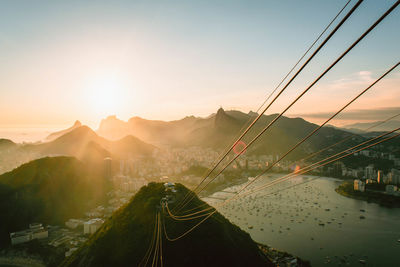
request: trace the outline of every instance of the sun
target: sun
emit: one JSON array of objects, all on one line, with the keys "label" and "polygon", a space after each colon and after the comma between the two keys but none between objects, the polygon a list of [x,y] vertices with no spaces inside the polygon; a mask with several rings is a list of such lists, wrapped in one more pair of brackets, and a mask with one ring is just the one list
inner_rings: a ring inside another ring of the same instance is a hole
[{"label": "sun", "polygon": [[108,115],[116,113],[122,101],[121,90],[122,92],[122,85],[120,80],[115,75],[105,76],[104,75],[99,77],[95,77],[89,80],[86,90],[88,93],[88,103],[93,111],[100,115],[106,114]]}]

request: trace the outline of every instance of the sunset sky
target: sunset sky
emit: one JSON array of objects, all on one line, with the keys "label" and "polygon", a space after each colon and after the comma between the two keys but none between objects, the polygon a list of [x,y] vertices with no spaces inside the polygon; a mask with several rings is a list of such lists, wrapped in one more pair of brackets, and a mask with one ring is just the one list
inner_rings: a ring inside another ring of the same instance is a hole
[{"label": "sunset sky", "polygon": [[[0,127],[20,125],[68,125],[78,119],[96,129],[101,119],[113,114],[125,120],[133,116],[139,116],[149,119],[173,120],[189,115],[206,116],[214,112],[221,106],[226,109],[238,109],[246,112],[257,109],[264,99],[346,2],[342,0],[320,1],[231,1],[28,1],[0,1],[0,8]],[[397,8],[365,39],[289,112],[293,115],[306,116],[316,121],[339,108],[400,59],[400,8]],[[394,0],[366,0],[283,96],[268,113],[279,112],[380,16],[393,4]],[[345,121],[369,120],[365,112],[384,114],[370,120],[382,119],[400,109],[400,70],[396,70],[350,108],[354,110]],[[356,3],[352,0],[347,10]]]}]

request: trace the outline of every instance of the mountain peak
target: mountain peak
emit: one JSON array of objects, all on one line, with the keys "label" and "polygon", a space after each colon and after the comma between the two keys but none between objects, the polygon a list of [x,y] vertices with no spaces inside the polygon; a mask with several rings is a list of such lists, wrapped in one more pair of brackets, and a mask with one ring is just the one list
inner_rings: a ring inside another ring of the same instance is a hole
[{"label": "mountain peak", "polygon": [[66,140],[74,141],[78,140],[89,139],[97,138],[98,137],[96,133],[89,127],[85,125],[83,125],[75,128],[56,138],[54,141],[60,142],[64,142]]},{"label": "mountain peak", "polygon": [[110,115],[106,117],[107,118],[102,119],[100,123],[100,128],[103,123],[123,123],[125,122],[121,120],[115,115]]},{"label": "mountain peak", "polygon": [[118,115],[108,115],[110,116],[106,117],[107,118],[103,120],[107,121],[123,121],[121,120],[116,116]]},{"label": "mountain peak", "polygon": [[250,111],[249,110],[248,115],[252,117],[257,116],[258,116],[258,113],[256,112]]},{"label": "mountain peak", "polygon": [[76,120],[74,124],[70,127],[64,130],[59,131],[51,133],[51,134],[46,137],[47,142],[48,141],[51,141],[56,139],[61,136],[66,134],[80,127],[82,127],[82,123],[78,120]]},{"label": "mountain peak", "polygon": [[217,112],[217,117],[219,113],[221,115],[222,114],[226,114],[223,108],[221,107],[220,107]]},{"label": "mountain peak", "polygon": [[225,112],[223,108],[219,108],[215,117],[215,121],[214,123],[216,127],[229,128],[235,124],[236,124],[236,120]]},{"label": "mountain peak", "polygon": [[216,116],[215,120],[218,121],[227,116],[228,116],[227,114],[222,107],[220,108],[219,108],[217,112],[215,118]]}]

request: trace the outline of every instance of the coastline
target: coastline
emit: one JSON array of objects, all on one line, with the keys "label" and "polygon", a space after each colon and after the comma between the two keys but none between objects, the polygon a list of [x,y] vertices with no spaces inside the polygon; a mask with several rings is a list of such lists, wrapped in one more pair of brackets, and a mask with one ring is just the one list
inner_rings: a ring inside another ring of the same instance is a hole
[{"label": "coastline", "polygon": [[382,206],[390,208],[400,208],[400,197],[385,194],[373,192],[364,192],[354,191],[353,188],[353,184],[348,181],[343,181],[335,190],[337,193],[345,197],[361,200],[365,201],[369,203],[374,203],[379,205]]},{"label": "coastline", "polygon": [[256,242],[262,254],[270,261],[276,266],[290,266],[307,267],[311,266],[311,263],[298,257],[283,251],[278,250],[271,247],[267,245],[259,243]]}]

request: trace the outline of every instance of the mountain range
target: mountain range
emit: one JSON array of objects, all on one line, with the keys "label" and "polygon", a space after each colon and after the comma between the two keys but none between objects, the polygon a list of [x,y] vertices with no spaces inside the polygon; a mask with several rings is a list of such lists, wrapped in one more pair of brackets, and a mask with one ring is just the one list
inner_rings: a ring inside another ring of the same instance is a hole
[{"label": "mountain range", "polygon": [[[168,122],[164,121],[147,120],[138,117],[134,117],[125,122],[113,116],[111,116],[101,121],[99,128],[96,132],[103,137],[111,139],[116,139],[128,135],[133,135],[144,141],[161,147],[165,146],[180,147],[197,146],[211,148],[218,150],[223,149],[232,144],[238,136],[238,132],[248,126],[253,119],[258,115],[253,112],[245,113],[233,110],[227,112],[221,108],[217,112],[205,118],[191,116],[178,120]],[[260,137],[248,151],[251,154],[282,154],[316,128],[318,125],[306,121],[300,118],[290,118],[282,116],[277,122]],[[323,146],[332,144],[350,135],[348,131],[331,127],[323,127],[321,130],[290,155],[290,157],[302,156],[315,151]],[[279,114],[272,114],[268,115],[263,115],[246,136],[243,140],[246,144],[261,130],[271,122]],[[337,149],[347,146],[364,139],[358,135],[353,138],[337,147]]]},{"label": "mountain range", "polygon": [[61,136],[50,142],[35,146],[35,149],[39,149],[43,154],[64,154],[74,156],[78,158],[86,159],[91,156],[95,157],[99,156],[102,160],[105,157],[113,155],[119,158],[124,158],[128,156],[147,156],[151,154],[155,147],[149,144],[143,142],[134,136],[128,135],[118,140],[111,141],[97,135],[93,130],[86,126],[82,126],[75,128]]},{"label": "mountain range", "polygon": [[[257,115],[253,112],[245,113],[233,110],[226,111],[221,108],[216,112],[205,118],[188,116],[180,120],[170,121],[150,120],[134,117],[125,122],[112,115],[101,121],[99,128],[96,132],[78,121],[70,128],[49,135],[49,139],[54,139],[45,143],[22,145],[18,145],[6,139],[0,140],[0,148],[16,148],[34,153],[39,156],[52,156],[57,155],[72,156],[89,163],[100,162],[106,157],[111,157],[116,160],[140,157],[150,157],[156,148],[183,147],[196,146],[206,148],[211,148],[217,151],[224,150],[236,140],[239,132],[243,131]],[[259,155],[263,154],[280,155],[287,151],[319,126],[299,118],[291,118],[283,116],[270,128],[245,152],[249,155]],[[326,126],[321,129],[289,155],[287,159],[298,159],[344,139],[350,136],[348,140],[332,148],[329,152],[338,152],[361,142],[369,137],[364,133],[354,132],[339,128]],[[278,114],[262,115],[259,120],[242,140],[246,143],[250,142],[254,136],[271,122]],[[398,143],[396,139],[392,142]]]},{"label": "mountain range", "polygon": [[[371,127],[380,123],[382,123],[382,121],[377,121],[373,122],[363,123],[358,123],[350,124],[343,126],[344,129],[359,133],[363,133],[366,132],[365,130]],[[368,131],[380,132],[391,131],[393,131],[392,130],[400,127],[400,121],[392,120],[394,121],[388,121]]]},{"label": "mountain range", "polygon": [[112,141],[106,139],[100,136],[87,126],[82,125],[77,127],[72,127],[66,130],[58,132],[58,133],[62,132],[63,134],[51,141],[43,143],[35,144],[21,145],[19,150],[23,150],[36,153],[37,155],[46,156],[72,156],[89,163],[102,162],[104,158],[111,157],[116,160],[137,157],[143,157],[150,156],[156,147],[146,143],[133,136],[128,135],[118,140]]}]

